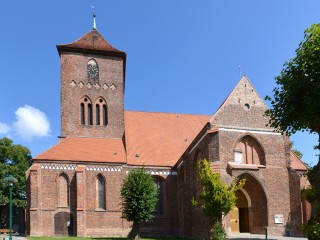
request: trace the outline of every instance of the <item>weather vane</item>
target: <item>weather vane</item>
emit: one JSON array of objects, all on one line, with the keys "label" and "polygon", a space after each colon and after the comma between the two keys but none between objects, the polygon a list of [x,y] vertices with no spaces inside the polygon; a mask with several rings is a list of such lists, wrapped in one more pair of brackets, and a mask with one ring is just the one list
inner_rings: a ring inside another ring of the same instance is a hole
[{"label": "weather vane", "polygon": [[96,30],[97,29],[96,26],[96,21],[95,17],[96,19],[95,11],[94,10],[95,8],[92,4],[91,8],[93,9],[93,25],[92,30]]}]

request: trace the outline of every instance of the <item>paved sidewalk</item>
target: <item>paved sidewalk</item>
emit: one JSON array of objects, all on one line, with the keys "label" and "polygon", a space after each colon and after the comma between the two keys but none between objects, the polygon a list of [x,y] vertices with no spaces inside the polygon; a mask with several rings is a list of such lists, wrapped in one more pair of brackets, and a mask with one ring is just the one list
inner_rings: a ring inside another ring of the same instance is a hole
[{"label": "paved sidewalk", "polygon": [[[243,233],[239,233],[241,234],[236,234],[228,236],[227,239],[238,240],[247,240],[245,239],[251,240],[255,240],[266,239],[266,236],[264,235],[255,234]],[[292,237],[274,236],[268,236],[267,240],[307,240],[307,238],[299,237]]]},{"label": "paved sidewalk", "polygon": [[[265,235],[251,234],[246,233],[242,233],[240,234],[236,234],[228,236],[227,239],[238,240],[257,240],[266,239]],[[297,237],[292,237],[274,236],[268,236],[268,240],[307,240],[307,238]],[[26,237],[13,235],[12,238],[12,240],[24,240],[28,239]],[[2,239],[8,240],[10,236],[6,235],[0,234],[0,240],[4,240]]]},{"label": "paved sidewalk", "polygon": [[[28,238],[21,236],[13,235],[12,238],[12,240],[25,240]],[[0,234],[0,240],[4,240],[2,239],[8,240],[9,239],[9,235]]]}]

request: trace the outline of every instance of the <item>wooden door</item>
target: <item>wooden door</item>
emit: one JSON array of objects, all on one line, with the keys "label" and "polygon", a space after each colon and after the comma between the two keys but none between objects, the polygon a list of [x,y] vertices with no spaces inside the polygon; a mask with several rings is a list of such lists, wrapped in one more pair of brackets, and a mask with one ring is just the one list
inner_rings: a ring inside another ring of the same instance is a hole
[{"label": "wooden door", "polygon": [[237,233],[241,232],[238,230],[240,230],[239,225],[239,209],[236,207],[234,207],[230,212],[230,216],[231,232],[233,233]]},{"label": "wooden door", "polygon": [[72,219],[72,214],[71,214],[67,212],[59,212],[54,215],[54,219],[55,235],[63,235],[68,236],[73,235],[73,229],[72,224],[73,226]]},{"label": "wooden door", "polygon": [[249,232],[249,219],[248,208],[239,208],[239,216],[240,228],[240,232]]}]

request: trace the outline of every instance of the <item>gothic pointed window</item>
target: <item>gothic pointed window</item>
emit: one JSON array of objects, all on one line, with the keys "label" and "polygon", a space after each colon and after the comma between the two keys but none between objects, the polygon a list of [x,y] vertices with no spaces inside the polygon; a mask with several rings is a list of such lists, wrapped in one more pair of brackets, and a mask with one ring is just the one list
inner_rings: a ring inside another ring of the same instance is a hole
[{"label": "gothic pointed window", "polygon": [[90,98],[86,96],[84,96],[80,101],[80,121],[81,125],[93,125],[93,117],[92,104]]},{"label": "gothic pointed window", "polygon": [[69,205],[69,194],[68,179],[67,175],[64,173],[63,173],[59,175],[58,180],[58,207],[68,207]]},{"label": "gothic pointed window", "polygon": [[98,175],[97,178],[97,184],[96,188],[97,194],[97,208],[102,209],[106,209],[105,192],[105,180],[102,175]]},{"label": "gothic pointed window", "polygon": [[234,150],[234,162],[238,164],[246,164],[261,165],[265,165],[265,155],[263,149],[257,140],[250,136],[245,136],[239,141]]},{"label": "gothic pointed window", "polygon": [[108,123],[108,120],[107,107],[105,103],[103,106],[103,124],[105,127]]},{"label": "gothic pointed window", "polygon": [[84,125],[85,125],[85,108],[84,103],[79,104],[81,105],[81,124]]},{"label": "gothic pointed window", "polygon": [[96,108],[95,109],[96,125],[99,126],[107,126],[108,122],[108,117],[107,106],[106,102],[103,97],[100,96],[96,101],[95,104]]},{"label": "gothic pointed window", "polygon": [[100,105],[98,104],[96,104],[96,125],[98,125],[99,127],[100,123]]},{"label": "gothic pointed window", "polygon": [[97,62],[93,59],[92,59],[88,61],[87,68],[87,75],[88,79],[92,79],[97,80],[99,79],[99,68]]},{"label": "gothic pointed window", "polygon": [[92,110],[92,104],[88,104],[88,123],[89,125],[93,125],[93,118],[92,113],[93,115]]},{"label": "gothic pointed window", "polygon": [[155,213],[158,214],[163,214],[164,212],[164,197],[163,180],[159,177],[154,177],[154,183],[158,191],[158,201],[156,207]]}]

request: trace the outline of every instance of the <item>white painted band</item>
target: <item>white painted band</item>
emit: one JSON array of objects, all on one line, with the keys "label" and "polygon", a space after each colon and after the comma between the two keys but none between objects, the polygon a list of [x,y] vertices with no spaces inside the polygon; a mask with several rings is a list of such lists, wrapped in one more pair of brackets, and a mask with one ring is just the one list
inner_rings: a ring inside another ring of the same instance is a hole
[{"label": "white painted band", "polygon": [[273,132],[262,131],[250,130],[235,129],[227,128],[219,128],[219,131],[226,131],[235,132],[250,133],[260,134],[275,135],[281,135],[281,133]]}]

